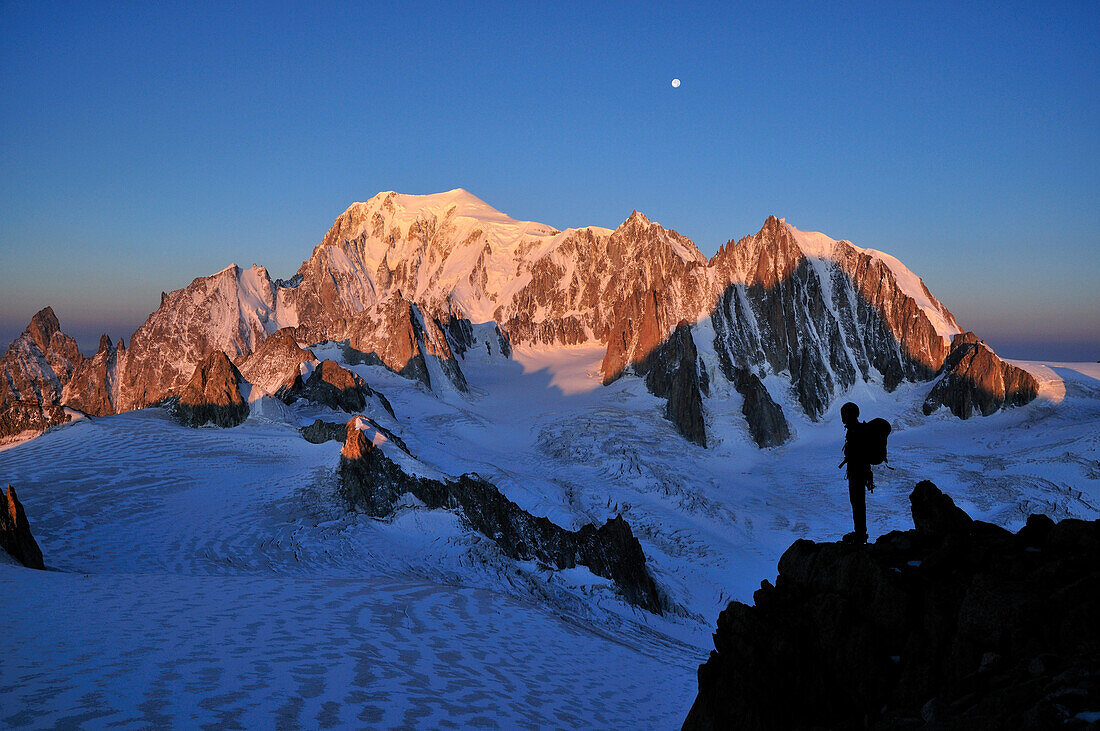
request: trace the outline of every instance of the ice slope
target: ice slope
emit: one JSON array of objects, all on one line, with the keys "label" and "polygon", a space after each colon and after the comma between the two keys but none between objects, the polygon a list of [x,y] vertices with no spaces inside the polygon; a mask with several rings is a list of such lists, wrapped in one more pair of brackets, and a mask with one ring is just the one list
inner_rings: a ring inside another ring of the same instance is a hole
[{"label": "ice slope", "polygon": [[[0,563],[0,607],[11,642],[0,680],[0,724],[15,727],[77,724],[295,726],[676,727],[695,695],[695,668],[706,656],[716,614],[732,598],[748,601],[761,579],[774,578],[777,557],[797,537],[834,541],[849,529],[850,515],[840,461],[839,399],[819,424],[799,416],[790,398],[783,405],[797,438],[776,450],[758,450],[747,437],[737,392],[720,380],[705,401],[713,444],[705,451],[685,442],[662,416],[664,406],[633,377],[594,389],[593,354],[579,348],[520,352],[510,361],[472,348],[462,364],[472,392],[434,394],[375,365],[352,368],[390,399],[398,418],[383,423],[403,439],[424,470],[451,475],[476,470],[524,508],[570,528],[622,512],[643,545],[650,569],[672,605],[666,618],[642,613],[618,599],[610,585],[583,569],[558,572],[504,558],[490,541],[466,530],[454,513],[408,506],[385,522],[347,513],[336,494],[337,443],[309,445],[294,428],[317,417],[346,420],[347,416],[308,406],[259,402],[246,424],[231,430],[179,428],[158,408],[77,422],[0,453],[0,481],[16,484],[50,569],[44,573]],[[1100,374],[1086,366],[1022,364],[1044,375],[1044,395],[1032,405],[970,422],[920,414],[923,388],[904,384],[892,394],[862,383],[850,395],[867,417],[884,416],[892,420],[891,471],[877,469],[878,488],[867,502],[872,535],[911,526],[907,496],[917,479],[933,479],[973,516],[1017,529],[1029,513],[1100,518]],[[318,358],[339,357],[338,346],[314,347]]]}]

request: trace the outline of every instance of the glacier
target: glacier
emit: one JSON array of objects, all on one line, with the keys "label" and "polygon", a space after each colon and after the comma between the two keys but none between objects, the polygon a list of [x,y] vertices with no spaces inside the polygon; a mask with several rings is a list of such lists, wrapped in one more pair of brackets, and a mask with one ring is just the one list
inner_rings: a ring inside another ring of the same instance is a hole
[{"label": "glacier", "polygon": [[[408,503],[385,521],[350,512],[336,495],[338,443],[308,444],[297,430],[317,418],[347,422],[349,415],[301,401],[288,405],[261,397],[242,427],[190,429],[175,424],[161,407],[77,420],[0,452],[0,478],[17,486],[50,572],[0,564],[0,605],[11,641],[0,680],[1,722],[8,727],[72,725],[484,727],[679,726],[695,695],[695,667],[706,658],[715,615],[730,599],[748,600],[793,539],[835,540],[848,529],[850,514],[839,460],[842,435],[835,403],[816,421],[784,402],[797,438],[779,448],[759,450],[748,437],[735,391],[720,381],[705,399],[713,442],[704,450],[682,440],[638,378],[600,385],[600,350],[585,345],[518,350],[512,360],[475,346],[459,357],[470,391],[432,390],[378,365],[342,363],[388,397],[397,417],[373,413],[403,438],[424,474],[479,473],[524,508],[568,528],[622,514],[632,525],[671,611],[659,617],[624,603],[609,582],[581,568],[562,571],[505,558],[490,540],[469,532],[454,513]],[[892,420],[891,471],[881,472],[867,509],[872,535],[909,525],[907,494],[918,479],[933,479],[973,516],[1015,529],[1033,512],[1093,519],[1100,517],[1100,365],[1017,363],[1037,375],[1042,385],[1037,402],[974,422],[921,413],[922,385],[903,383],[891,394],[872,384],[856,384],[849,395],[866,414]],[[338,343],[314,346],[317,358],[342,358]]]}]

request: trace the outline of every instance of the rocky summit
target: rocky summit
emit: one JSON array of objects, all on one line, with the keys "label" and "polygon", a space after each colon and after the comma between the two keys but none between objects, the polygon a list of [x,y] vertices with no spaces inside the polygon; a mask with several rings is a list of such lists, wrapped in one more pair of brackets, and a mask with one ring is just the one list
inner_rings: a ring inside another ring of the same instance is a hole
[{"label": "rocky summit", "polygon": [[1100,521],[1064,520],[1057,523],[1042,515],[1032,515],[1018,534],[971,518],[930,482],[918,483],[910,497],[915,530],[890,532],[869,546],[797,540],[782,556],[775,585],[764,580],[752,606],[733,601],[720,615],[710,659],[698,669],[699,693],[683,727],[687,729],[979,729],[1086,728],[1100,708],[1100,583]]},{"label": "rocky summit", "polygon": [[10,345],[0,361],[0,438],[36,434],[53,425],[68,421],[70,417],[62,407],[62,391],[84,360],[72,338],[62,332],[58,321],[52,309],[48,306],[34,315],[24,332]]}]

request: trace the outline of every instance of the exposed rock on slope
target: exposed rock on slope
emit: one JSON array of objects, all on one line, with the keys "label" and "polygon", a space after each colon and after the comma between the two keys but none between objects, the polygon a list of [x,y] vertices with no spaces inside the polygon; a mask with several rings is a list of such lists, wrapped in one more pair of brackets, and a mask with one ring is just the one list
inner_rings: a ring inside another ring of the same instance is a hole
[{"label": "exposed rock on slope", "polygon": [[342,423],[327,422],[317,418],[313,423],[299,429],[299,431],[305,440],[313,444],[321,444],[330,441],[336,441],[343,442],[346,434],[346,425]]},{"label": "exposed rock on slope", "polygon": [[0,361],[0,438],[40,432],[52,425],[70,420],[61,407],[62,391],[84,360],[73,339],[61,331],[58,320],[49,306],[34,315],[27,328],[9,347]]},{"label": "exposed rock on slope", "polygon": [[686,323],[681,323],[666,340],[655,348],[640,362],[633,367],[638,375],[644,377],[648,390],[656,396],[667,399],[665,415],[686,439],[705,448],[707,444],[702,402],[702,385],[700,377],[697,351],[691,333],[691,327]]},{"label": "exposed rock on slope", "polygon": [[105,333],[101,338],[97,352],[92,358],[84,360],[76,369],[64,388],[61,398],[63,404],[93,416],[104,416],[116,413],[118,398],[119,357],[125,357],[125,347],[121,341],[117,349]]},{"label": "exposed rock on slope", "polygon": [[588,523],[577,531],[567,531],[544,517],[533,516],[502,495],[496,486],[470,473],[448,482],[409,475],[374,443],[386,439],[377,433],[374,426],[357,417],[348,423],[340,461],[341,490],[348,502],[371,515],[381,517],[389,514],[403,494],[410,493],[430,508],[457,508],[475,530],[493,540],[506,555],[521,560],[539,560],[561,569],[585,565],[595,574],[612,580],[628,601],[659,615],[662,610],[657,588],[645,565],[645,557],[628,524],[619,515],[598,528]]},{"label": "exposed rock on slope", "polygon": [[790,437],[790,430],[781,407],[774,402],[761,380],[756,374],[743,367],[731,371],[730,379],[737,390],[743,397],[742,412],[746,420],[752,440],[760,447],[774,447],[785,443]]},{"label": "exposed rock on slope", "polygon": [[943,367],[944,375],[933,387],[923,405],[924,414],[930,414],[941,406],[947,406],[955,416],[968,420],[976,411],[985,417],[1007,406],[1019,406],[1027,404],[1037,397],[1039,384],[1036,378],[1022,369],[1004,362],[981,340],[971,331],[954,337],[950,352]]},{"label": "exposed rock on slope", "polygon": [[279,310],[283,311],[283,320],[294,320],[293,313],[286,311],[285,292],[274,285],[264,267],[256,267],[246,270],[233,264],[220,272],[193,280],[187,287],[162,295],[161,305],[134,333],[125,357],[120,388],[119,411],[141,408],[180,393],[199,362],[216,351],[228,353],[234,358],[246,355],[258,347],[266,335],[280,328]]},{"label": "exposed rock on slope", "polygon": [[[249,355],[241,363],[239,370],[243,378],[262,393],[272,395],[294,388],[296,384],[301,384],[302,377],[319,363],[312,351],[301,348],[297,342],[292,328],[282,328],[268,337]],[[249,397],[255,401],[256,393]]]},{"label": "exposed rock on slope", "polygon": [[815,233],[800,231],[773,216],[768,219],[759,233],[722,247],[710,263],[723,287],[712,316],[717,337],[715,345],[735,366],[787,374],[799,403],[811,418],[818,418],[837,395],[858,381],[871,379],[877,371],[886,390],[892,390],[903,380],[928,380],[939,370],[948,351],[947,338],[959,330],[951,314],[929,294],[922,281],[893,257]]},{"label": "exposed rock on slope", "polygon": [[764,581],[752,607],[734,601],[721,613],[711,658],[699,669],[699,694],[684,725],[685,729],[918,728],[967,729],[1071,728],[1088,726],[1077,714],[1100,710],[1100,613],[1100,521],[1065,520],[1058,524],[1034,514],[1016,535],[996,526],[971,519],[930,482],[921,482],[910,496],[916,530],[890,533],[869,546],[797,540],[781,558],[775,587]]},{"label": "exposed rock on slope", "polygon": [[315,368],[303,383],[299,377],[298,384],[283,392],[282,398],[289,402],[299,397],[337,409],[352,413],[364,410],[368,398],[375,397],[391,416],[395,416],[393,410],[387,399],[380,393],[373,391],[361,377],[345,369],[334,361],[326,359]]},{"label": "exposed rock on slope", "polygon": [[198,427],[210,423],[220,427],[233,427],[243,422],[248,416],[249,408],[240,391],[240,385],[243,380],[239,371],[223,351],[215,351],[201,361],[183,390],[175,407],[175,415],[185,426]]},{"label": "exposed rock on slope", "polygon": [[437,366],[454,388],[464,392],[468,390],[467,383],[455,357],[444,329],[436,319],[424,315],[418,306],[396,294],[351,317],[348,327],[348,357],[352,362],[379,363],[399,374],[433,387],[428,361]]},{"label": "exposed rock on slope", "polygon": [[18,499],[13,486],[7,485],[4,508],[0,512],[0,547],[26,567],[45,570],[42,553],[30,530],[23,506]]},{"label": "exposed rock on slope", "polygon": [[[318,419],[311,424],[299,430],[303,437],[311,443],[318,444],[330,441],[337,441],[342,443],[346,440],[347,425],[343,423],[328,422]],[[392,443],[407,455],[413,456],[403,439],[374,420],[362,415],[359,415],[355,418],[361,420],[366,427],[381,435],[387,441]]]}]

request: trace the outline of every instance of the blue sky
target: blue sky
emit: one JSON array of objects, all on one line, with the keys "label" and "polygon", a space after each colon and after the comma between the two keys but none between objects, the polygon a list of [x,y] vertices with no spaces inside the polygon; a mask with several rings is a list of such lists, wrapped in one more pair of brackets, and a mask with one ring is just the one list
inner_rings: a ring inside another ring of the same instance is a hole
[{"label": "blue sky", "polygon": [[960,320],[1007,356],[1100,359],[1100,93],[1100,3],[659,4],[625,3],[538,4],[332,3],[299,4],[1,3],[0,9],[0,338],[10,342],[36,310],[49,303],[86,348],[104,331],[127,337],[168,291],[234,262],[265,264],[274,276],[290,276],[346,205],[384,190],[426,194],[462,186],[508,214],[561,227],[594,224],[615,227],[635,208],[693,239],[708,256],[724,241],[756,232],[770,213],[794,224],[895,254],[918,274]]}]

